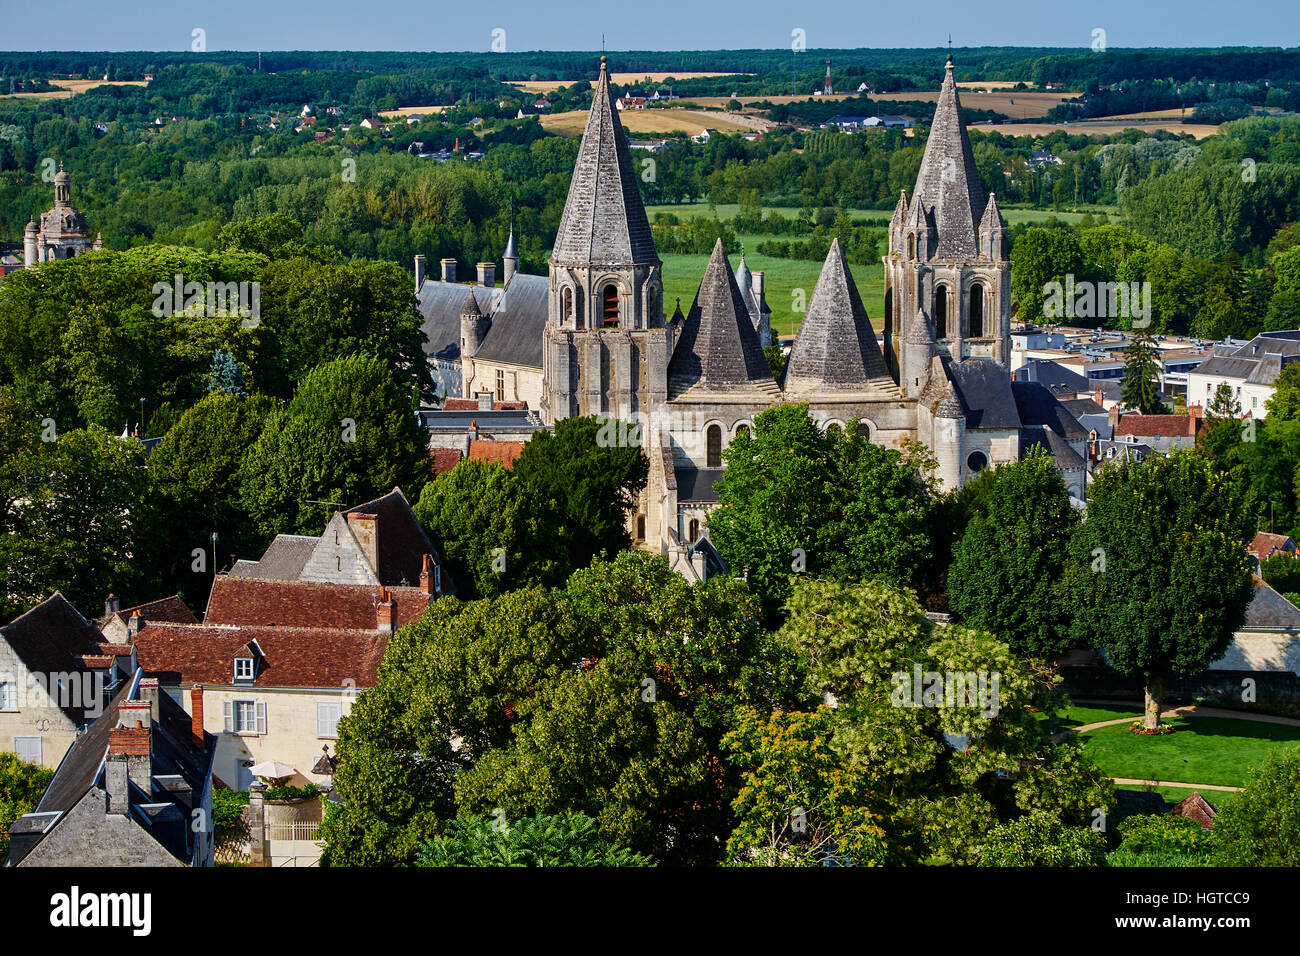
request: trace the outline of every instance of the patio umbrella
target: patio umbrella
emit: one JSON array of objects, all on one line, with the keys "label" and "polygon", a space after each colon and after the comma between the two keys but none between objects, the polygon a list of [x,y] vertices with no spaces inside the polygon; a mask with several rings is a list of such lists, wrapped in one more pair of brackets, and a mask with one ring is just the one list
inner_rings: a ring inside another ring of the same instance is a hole
[{"label": "patio umbrella", "polygon": [[296,772],[295,768],[280,761],[265,761],[250,768],[250,772],[255,776],[275,780],[293,776]]}]

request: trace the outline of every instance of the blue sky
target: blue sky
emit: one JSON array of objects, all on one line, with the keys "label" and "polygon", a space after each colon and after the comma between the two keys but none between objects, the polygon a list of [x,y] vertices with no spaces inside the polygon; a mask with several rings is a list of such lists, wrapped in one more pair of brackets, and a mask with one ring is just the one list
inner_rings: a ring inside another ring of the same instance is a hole
[{"label": "blue sky", "polygon": [[594,3],[589,0],[496,0],[485,2],[433,0],[223,0],[219,2],[139,0],[0,0],[0,50],[189,50],[194,28],[205,30],[208,50],[307,49],[382,50],[489,50],[494,28],[504,29],[507,50],[599,49],[603,30],[610,49],[709,49],[789,46],[792,29],[804,29],[808,47],[941,47],[951,32],[955,45],[1070,46],[1090,47],[1094,28],[1103,28],[1110,47],[1155,46],[1300,45],[1300,23],[1296,0],[1251,0],[1247,3],[1164,0],[919,0],[883,3],[843,0],[796,3],[774,0],[664,0]]}]

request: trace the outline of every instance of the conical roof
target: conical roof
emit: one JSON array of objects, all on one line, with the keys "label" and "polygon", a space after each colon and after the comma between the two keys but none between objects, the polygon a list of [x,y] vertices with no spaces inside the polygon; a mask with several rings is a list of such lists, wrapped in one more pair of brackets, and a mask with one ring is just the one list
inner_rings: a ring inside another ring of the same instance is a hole
[{"label": "conical roof", "polygon": [[691,390],[717,393],[764,392],[770,399],[778,390],[720,239],[716,243],[695,299],[683,324],[679,343],[675,349],[668,370],[670,398]]},{"label": "conical roof", "polygon": [[518,258],[515,236],[512,228],[511,228],[508,239],[507,245],[504,252],[503,258]]},{"label": "conical roof", "polygon": [[1000,210],[996,202],[996,197],[994,193],[990,193],[979,227],[982,234],[990,229],[1005,228],[1005,222],[1000,214]]},{"label": "conical roof", "polygon": [[481,317],[482,314],[471,287],[467,295],[466,303],[461,312],[461,316],[473,318]]},{"label": "conical roof", "polygon": [[786,392],[851,391],[866,389],[869,385],[892,386],[873,328],[867,315],[838,239],[832,243],[806,313],[794,341],[788,362],[784,385]]},{"label": "conical roof", "polygon": [[639,190],[638,181],[625,134],[611,99],[606,63],[602,56],[601,70],[576,162],[552,257],[556,263],[621,265],[659,262]]},{"label": "conical roof", "polygon": [[978,250],[976,239],[977,218],[985,208],[985,195],[974,160],[968,136],[960,115],[960,104],[953,74],[953,63],[950,55],[913,195],[913,203],[922,204],[938,235],[936,257],[942,259],[963,259],[976,257]]}]

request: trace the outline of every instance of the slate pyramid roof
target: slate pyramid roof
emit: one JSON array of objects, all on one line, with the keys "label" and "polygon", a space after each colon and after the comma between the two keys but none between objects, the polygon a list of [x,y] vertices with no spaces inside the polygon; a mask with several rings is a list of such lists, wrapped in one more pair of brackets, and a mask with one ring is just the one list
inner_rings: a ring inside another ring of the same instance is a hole
[{"label": "slate pyramid roof", "polygon": [[639,190],[638,180],[626,136],[611,98],[606,62],[602,56],[601,71],[578,154],[552,257],[556,263],[630,264],[659,262]]},{"label": "slate pyramid roof", "polygon": [[876,386],[892,390],[894,386],[839,241],[835,239],[832,243],[806,313],[792,346],[784,383],[786,392],[837,392],[860,391]]},{"label": "slate pyramid roof", "polygon": [[977,219],[985,209],[985,194],[974,160],[968,136],[960,115],[960,103],[953,75],[953,62],[950,56],[911,202],[921,204],[937,232],[938,240],[936,257],[942,259],[963,259],[977,257]]},{"label": "slate pyramid roof", "polygon": [[743,300],[720,239],[716,243],[695,299],[686,318],[668,370],[670,399],[690,390],[714,393],[762,392],[769,401],[778,392],[748,310]]}]

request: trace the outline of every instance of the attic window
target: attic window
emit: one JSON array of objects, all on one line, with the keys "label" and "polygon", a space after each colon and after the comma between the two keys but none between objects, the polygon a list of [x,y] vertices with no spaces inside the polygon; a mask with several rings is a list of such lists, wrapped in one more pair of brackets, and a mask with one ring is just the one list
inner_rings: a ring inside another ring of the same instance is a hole
[{"label": "attic window", "polygon": [[234,676],[235,681],[252,681],[254,678],[254,662],[252,657],[240,657],[235,659],[234,664],[235,665]]}]

